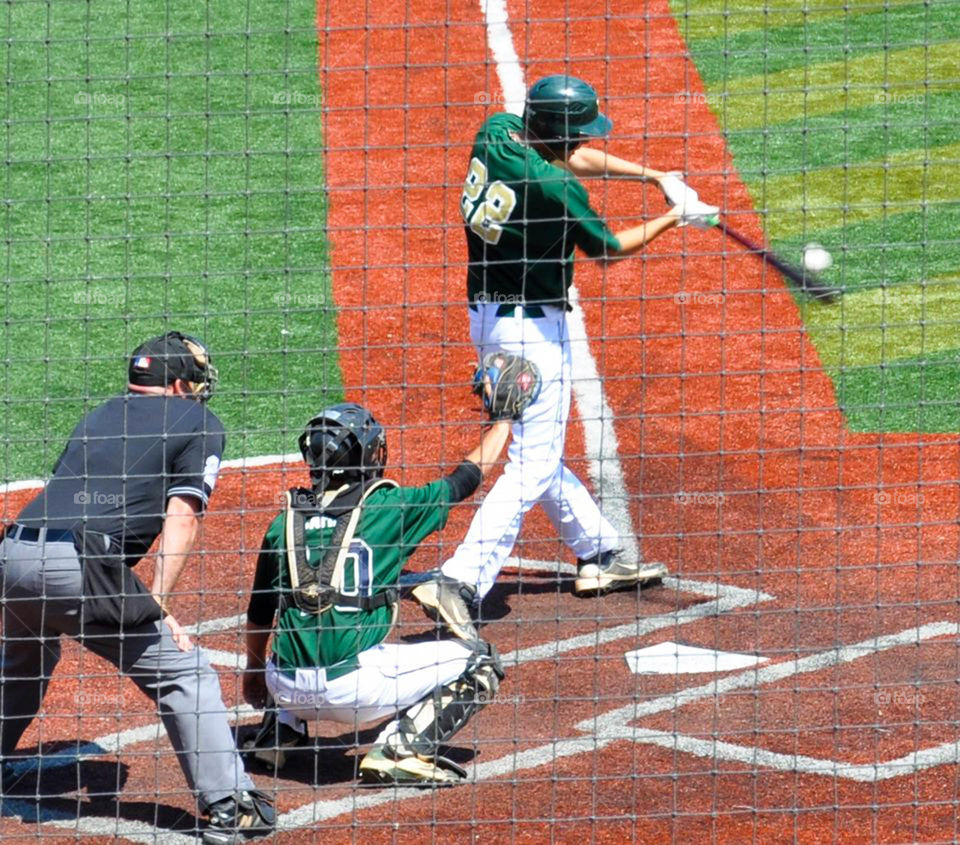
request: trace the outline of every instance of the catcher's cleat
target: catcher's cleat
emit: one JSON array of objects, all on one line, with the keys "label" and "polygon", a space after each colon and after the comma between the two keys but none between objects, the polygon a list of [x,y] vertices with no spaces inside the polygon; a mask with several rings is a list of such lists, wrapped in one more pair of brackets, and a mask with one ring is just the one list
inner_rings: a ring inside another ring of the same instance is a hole
[{"label": "catcher's cleat", "polygon": [[202,840],[205,845],[235,845],[245,840],[268,835],[274,831],[276,824],[276,814],[272,803],[266,794],[258,790],[245,790],[212,804],[207,810],[209,817],[209,826],[203,831]]},{"label": "catcher's cleat", "polygon": [[574,593],[579,596],[602,595],[611,591],[659,579],[668,573],[667,567],[661,563],[648,563],[625,561],[622,557],[622,550],[615,549],[602,552],[591,558],[578,561],[578,571],[574,586]]},{"label": "catcher's cleat", "polygon": [[435,621],[446,625],[450,632],[459,638],[469,642],[478,640],[479,636],[469,609],[476,601],[476,588],[438,572],[433,579],[418,585],[412,589],[411,594],[420,604],[427,615]]},{"label": "catcher's cleat", "polygon": [[308,735],[280,722],[272,705],[265,712],[259,729],[256,735],[244,743],[243,750],[247,756],[266,766],[275,772],[283,768],[289,760],[288,752],[293,749],[305,746],[309,740]]},{"label": "catcher's cleat", "polygon": [[401,756],[393,757],[388,746],[378,745],[371,749],[363,758],[359,767],[361,781],[368,784],[383,785],[418,786],[452,786],[458,784],[468,776],[466,770],[447,758],[438,756],[432,758],[421,755]]}]

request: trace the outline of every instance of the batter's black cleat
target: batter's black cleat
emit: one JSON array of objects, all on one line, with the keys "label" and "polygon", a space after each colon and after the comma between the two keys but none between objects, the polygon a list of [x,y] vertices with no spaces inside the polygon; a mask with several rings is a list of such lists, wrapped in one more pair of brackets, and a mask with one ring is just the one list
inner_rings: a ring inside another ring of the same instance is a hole
[{"label": "batter's black cleat", "polygon": [[209,826],[203,831],[202,842],[206,845],[232,845],[273,833],[276,825],[276,814],[272,803],[266,794],[258,790],[245,790],[216,802],[208,808]]},{"label": "batter's black cleat", "polygon": [[444,624],[453,635],[468,642],[473,642],[480,639],[469,607],[476,605],[476,588],[438,572],[435,577],[413,588],[411,594],[421,605],[425,613],[436,622]]},{"label": "batter's black cleat", "polygon": [[307,733],[299,731],[279,721],[276,711],[271,703],[265,712],[259,729],[256,735],[244,743],[243,750],[247,757],[260,763],[275,772],[283,768],[289,760],[289,751],[309,745],[309,737]]},{"label": "batter's black cleat", "polygon": [[602,552],[591,558],[578,561],[578,570],[573,592],[578,596],[598,596],[616,590],[660,579],[668,573],[667,567],[661,563],[644,563],[637,561],[624,561],[621,550],[616,549]]}]

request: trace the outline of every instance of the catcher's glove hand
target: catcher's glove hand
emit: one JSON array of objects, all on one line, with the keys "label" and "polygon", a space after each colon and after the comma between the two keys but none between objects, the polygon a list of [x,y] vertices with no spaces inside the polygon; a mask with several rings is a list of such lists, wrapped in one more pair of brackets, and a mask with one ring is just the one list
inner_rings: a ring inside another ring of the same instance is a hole
[{"label": "catcher's glove hand", "polygon": [[538,398],[541,386],[540,372],[534,363],[514,354],[500,351],[487,354],[474,374],[473,392],[482,397],[484,408],[492,421],[508,420],[519,420],[527,407]]}]

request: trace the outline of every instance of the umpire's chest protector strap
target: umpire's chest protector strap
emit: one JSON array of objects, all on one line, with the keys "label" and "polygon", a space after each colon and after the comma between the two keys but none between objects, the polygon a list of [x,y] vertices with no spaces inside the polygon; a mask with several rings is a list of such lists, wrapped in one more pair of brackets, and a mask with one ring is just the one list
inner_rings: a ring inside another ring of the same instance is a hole
[{"label": "umpire's chest protector strap", "polygon": [[323,511],[305,510],[295,506],[296,490],[288,491],[286,495],[287,505],[285,515],[285,541],[292,598],[297,607],[304,612],[320,614],[334,604],[368,611],[395,604],[399,598],[395,589],[385,589],[367,596],[343,594],[343,569],[361,514],[364,502],[376,490],[398,486],[394,480],[379,479],[365,489],[357,506],[338,517],[331,537],[319,566],[315,568],[309,565],[305,537],[307,516],[315,516]]}]

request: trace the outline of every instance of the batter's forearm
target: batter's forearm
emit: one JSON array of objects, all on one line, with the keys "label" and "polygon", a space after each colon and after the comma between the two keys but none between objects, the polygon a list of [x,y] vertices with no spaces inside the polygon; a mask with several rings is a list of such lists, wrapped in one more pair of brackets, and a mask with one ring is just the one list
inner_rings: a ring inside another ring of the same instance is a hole
[{"label": "batter's forearm", "polygon": [[645,246],[665,232],[676,227],[680,220],[680,215],[672,211],[667,214],[655,219],[623,231],[615,235],[621,246],[620,252],[606,256],[609,261],[628,257],[638,252]]},{"label": "batter's forearm", "polygon": [[631,178],[646,182],[659,180],[665,173],[612,155],[603,150],[587,147],[581,147],[572,153],[566,163],[570,171],[580,178],[587,178],[605,176],[614,176]]}]

